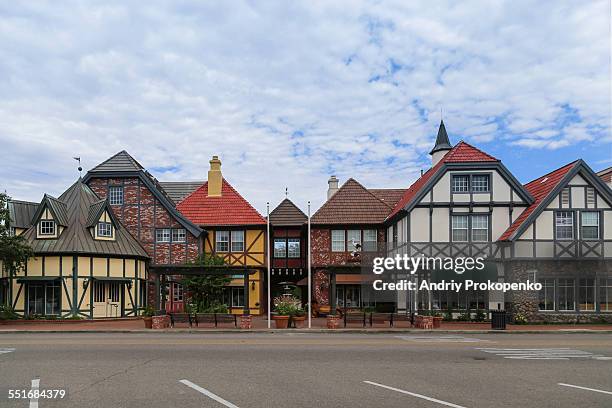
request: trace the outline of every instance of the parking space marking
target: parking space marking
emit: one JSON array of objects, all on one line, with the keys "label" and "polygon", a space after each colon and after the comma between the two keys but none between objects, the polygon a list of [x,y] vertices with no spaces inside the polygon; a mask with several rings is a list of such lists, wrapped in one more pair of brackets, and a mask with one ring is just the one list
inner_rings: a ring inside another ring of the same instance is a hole
[{"label": "parking space marking", "polygon": [[39,404],[38,403],[38,393],[40,385],[40,379],[37,378],[32,380],[31,385],[32,397],[30,400],[29,404],[29,408],[38,408]]},{"label": "parking space marking", "polygon": [[15,351],[15,348],[0,348],[0,354],[7,354]]},{"label": "parking space marking", "polygon": [[486,340],[482,339],[457,336],[394,336],[397,338],[404,340],[418,342],[452,342],[463,343],[486,342],[491,342],[490,340]]},{"label": "parking space marking", "polygon": [[562,386],[575,388],[585,390],[601,393],[606,394],[612,395],[612,392],[596,389],[579,386],[570,384],[562,383],[558,383],[558,385]]},{"label": "parking space marking", "polygon": [[401,393],[433,402],[443,405],[456,408],[465,408],[465,407],[458,405],[445,401],[419,394],[400,389],[389,386],[382,384],[370,381],[363,381],[364,383],[372,385]]},{"label": "parking space marking", "polygon": [[485,348],[477,348],[477,350],[492,354],[509,359],[532,360],[565,360],[582,358],[586,359],[587,358],[599,360],[612,360],[612,358],[606,357],[602,355],[597,355],[586,351],[569,349],[570,348],[539,348],[521,349]]},{"label": "parking space marking", "polygon": [[201,387],[186,379],[179,380],[179,382],[199,392],[229,408],[239,408],[234,404],[205,389],[205,388]]}]

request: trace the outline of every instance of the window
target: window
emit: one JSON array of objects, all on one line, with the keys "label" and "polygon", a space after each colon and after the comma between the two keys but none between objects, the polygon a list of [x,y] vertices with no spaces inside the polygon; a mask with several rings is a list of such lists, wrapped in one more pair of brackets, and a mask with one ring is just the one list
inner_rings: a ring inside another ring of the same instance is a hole
[{"label": "window", "polygon": [[55,221],[51,220],[41,220],[39,223],[39,235],[55,235],[56,225],[55,226]]},{"label": "window", "polygon": [[591,206],[595,206],[596,199],[595,190],[593,187],[587,187],[586,190],[586,201],[587,205]]},{"label": "window", "polygon": [[363,230],[363,250],[366,251],[376,251],[377,249],[377,231],[372,229],[370,230]]},{"label": "window", "polygon": [[361,230],[348,230],[347,233],[347,250],[350,251],[355,251],[361,243]]},{"label": "window", "polygon": [[275,239],[274,242],[274,257],[279,258],[285,258],[287,253],[287,244],[285,239]]},{"label": "window", "polygon": [[589,211],[591,212],[581,212],[581,239],[599,239],[599,212]]},{"label": "window", "polygon": [[229,250],[229,231],[216,231],[215,236],[215,244],[216,252],[228,252]]},{"label": "window", "polygon": [[97,225],[97,235],[100,237],[111,237],[113,236],[112,225],[111,223],[105,222],[99,222]]},{"label": "window", "polygon": [[183,300],[183,287],[181,284],[177,283],[173,283],[172,286],[172,301],[175,302],[182,302]]},{"label": "window", "polygon": [[163,243],[170,242],[171,238],[171,230],[167,228],[162,228],[164,229],[156,229],[156,242],[159,243]]},{"label": "window", "polygon": [[244,241],[244,231],[231,231],[231,251],[234,252],[244,252],[245,248]]},{"label": "window", "polygon": [[345,241],[344,237],[345,235],[345,231],[343,230],[332,230],[331,233],[331,250],[334,252],[344,252],[345,250]]},{"label": "window", "polygon": [[124,191],[122,186],[113,186],[109,187],[109,203],[112,205],[123,205],[124,201]]},{"label": "window", "polygon": [[145,307],[147,304],[147,292],[148,290],[147,285],[147,281],[141,278],[138,282],[139,296],[140,302],[139,307]]},{"label": "window", "polygon": [[452,192],[455,193],[465,193],[469,192],[469,176],[467,175],[453,175],[452,178]]},{"label": "window", "polygon": [[575,294],[574,279],[559,279],[558,289],[559,291],[559,311],[571,311],[575,310]]},{"label": "window", "polygon": [[172,232],[172,242],[176,242],[181,243],[186,242],[186,230],[184,229],[173,229]]},{"label": "window", "polygon": [[452,215],[452,238],[453,242],[468,242],[468,215]]},{"label": "window", "polygon": [[488,241],[488,215],[472,215],[472,241],[477,242],[484,242]]},{"label": "window", "polygon": [[564,205],[569,205],[570,199],[570,189],[566,187],[561,191],[561,204]]},{"label": "window", "polygon": [[556,231],[556,239],[561,240],[569,240],[573,239],[573,213],[569,211],[560,211],[556,213],[555,221]]},{"label": "window", "polygon": [[587,278],[583,278],[579,280],[579,307],[581,311],[595,311],[595,279]]},{"label": "window", "polygon": [[32,315],[59,315],[61,311],[61,296],[60,285],[57,283],[49,283],[45,284],[31,284],[27,285],[27,314]]},{"label": "window", "polygon": [[291,238],[287,240],[288,244],[287,243],[288,251],[288,257],[291,258],[298,258],[301,256],[300,243],[300,239],[298,238]]},{"label": "window", "polygon": [[599,297],[600,307],[600,311],[612,311],[612,278],[604,278],[600,280],[600,290]]},{"label": "window", "polygon": [[244,287],[225,287],[223,291],[223,300],[222,298],[223,303],[231,307],[244,307]]},{"label": "window", "polygon": [[479,174],[477,175],[473,175],[472,178],[472,191],[475,192],[489,192],[490,190],[490,176],[487,174]]},{"label": "window", "polygon": [[542,288],[539,292],[539,311],[551,311],[555,310],[555,284],[554,279],[544,279],[539,282],[542,284]]}]

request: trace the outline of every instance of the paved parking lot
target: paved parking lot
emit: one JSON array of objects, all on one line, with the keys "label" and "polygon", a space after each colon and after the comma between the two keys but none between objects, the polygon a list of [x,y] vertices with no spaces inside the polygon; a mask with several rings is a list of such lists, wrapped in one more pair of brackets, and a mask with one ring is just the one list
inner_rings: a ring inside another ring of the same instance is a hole
[{"label": "paved parking lot", "polygon": [[[0,334],[0,407],[203,407],[444,407],[612,407],[612,334],[476,334],[472,335],[414,334],[415,335],[288,333],[177,334],[173,333],[117,334]],[[37,388],[41,391],[66,390],[64,399],[8,399],[9,390],[29,391]]]}]

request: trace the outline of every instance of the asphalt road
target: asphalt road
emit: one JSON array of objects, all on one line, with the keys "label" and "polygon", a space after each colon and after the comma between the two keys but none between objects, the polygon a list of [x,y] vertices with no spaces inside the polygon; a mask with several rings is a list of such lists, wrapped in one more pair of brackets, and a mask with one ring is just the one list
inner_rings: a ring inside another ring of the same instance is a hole
[{"label": "asphalt road", "polygon": [[238,407],[242,408],[295,407],[543,407],[612,407],[612,334],[485,334],[472,335],[414,334],[303,334],[287,333],[217,334],[0,334],[0,407],[37,407],[34,400],[8,398],[9,390],[31,391],[38,383],[40,390],[66,390],[64,399],[38,398],[38,407],[186,407]]}]

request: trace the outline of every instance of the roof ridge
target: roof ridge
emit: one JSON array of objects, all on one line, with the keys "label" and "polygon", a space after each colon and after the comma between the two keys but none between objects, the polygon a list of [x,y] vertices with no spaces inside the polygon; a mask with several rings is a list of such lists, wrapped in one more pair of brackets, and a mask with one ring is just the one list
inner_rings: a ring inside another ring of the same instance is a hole
[{"label": "roof ridge", "polygon": [[222,183],[227,183],[227,184],[235,194],[237,194],[251,209],[256,212],[256,214],[260,217],[262,221],[266,222],[266,220],[259,212],[259,211],[252,206],[249,201],[244,198],[226,179],[222,175]]},{"label": "roof ridge", "polygon": [[573,161],[559,167],[549,172],[530,181],[522,185],[525,187],[536,182],[541,180],[546,177],[568,166],[573,165],[574,165],[580,161],[580,159],[578,159]]},{"label": "roof ridge", "polygon": [[442,161],[446,162],[458,151],[461,146],[466,146],[473,149],[482,154],[493,160],[497,161],[501,161],[501,160],[478,148],[468,143],[462,139],[450,150],[445,154],[441,160]]},{"label": "roof ridge", "polygon": [[144,168],[137,160],[124,149],[123,149],[107,159],[95,166],[91,169],[88,171],[94,171],[98,168],[106,164],[120,155],[124,155],[127,156],[128,160],[138,169],[136,170],[143,170]]}]

